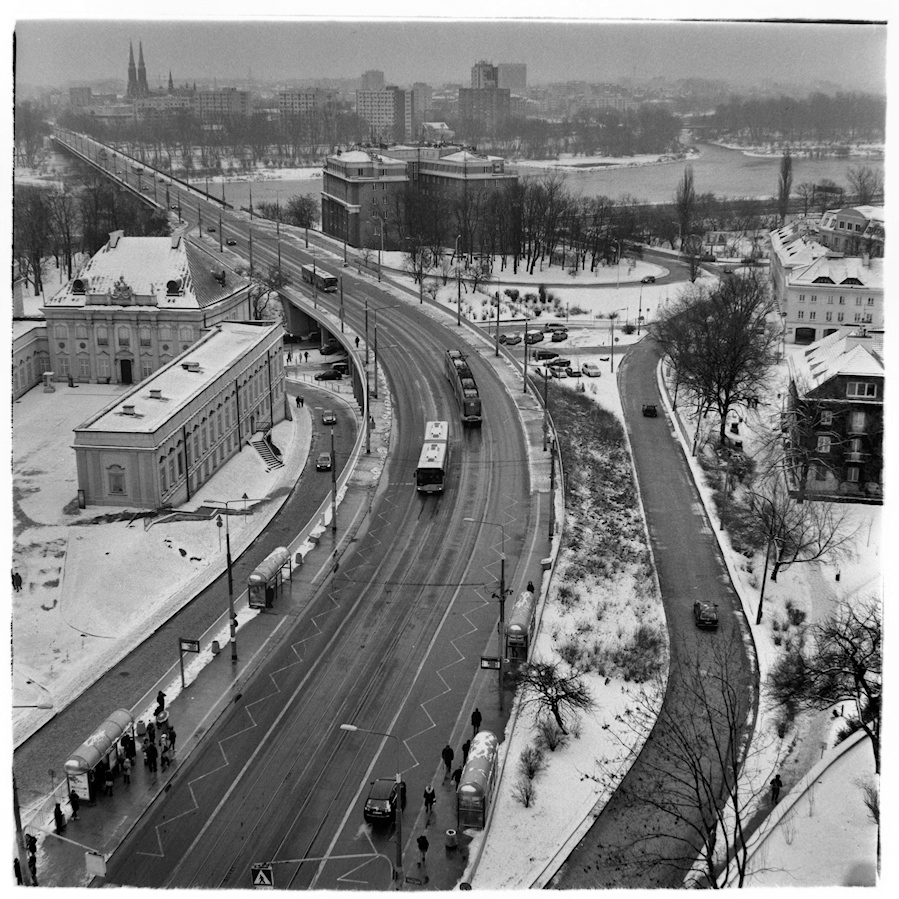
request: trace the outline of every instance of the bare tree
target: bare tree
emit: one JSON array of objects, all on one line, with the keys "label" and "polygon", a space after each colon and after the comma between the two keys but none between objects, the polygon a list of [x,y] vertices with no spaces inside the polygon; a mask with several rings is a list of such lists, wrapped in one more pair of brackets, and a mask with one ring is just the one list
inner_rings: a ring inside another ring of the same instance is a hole
[{"label": "bare tree", "polygon": [[801,182],[796,189],[796,195],[803,201],[803,215],[807,215],[809,211],[810,207],[814,205],[816,196],[816,185],[812,182]]},{"label": "bare tree", "polygon": [[565,717],[576,717],[578,711],[589,711],[596,704],[580,677],[577,671],[571,670],[561,662],[547,662],[535,660],[521,667],[512,675],[516,684],[522,688],[522,703],[534,705],[552,715],[562,734],[568,734],[565,724]]},{"label": "bare tree", "polygon": [[881,703],[882,685],[882,618],[879,598],[871,596],[863,599],[844,600],[822,621],[806,627],[804,644],[800,651],[782,654],[768,676],[769,702],[773,706],[789,704],[799,708],[821,711],[843,703],[850,703],[856,713],[850,719],[853,726],[862,729],[871,740],[876,774],[880,773]]},{"label": "bare tree", "polygon": [[264,319],[274,296],[284,287],[290,284],[289,276],[275,265],[271,265],[267,272],[260,269],[253,268],[246,273],[251,282],[249,290],[252,317],[255,321]]},{"label": "bare tree", "polygon": [[680,228],[681,239],[692,232],[696,203],[696,195],[694,183],[693,165],[687,164],[684,170],[683,178],[677,185],[675,197],[675,206],[677,218]]},{"label": "bare tree", "polygon": [[789,209],[790,196],[792,187],[793,173],[792,158],[788,150],[781,159],[778,182],[777,205],[777,209],[780,220],[780,225],[783,226]]},{"label": "bare tree", "polygon": [[846,174],[847,180],[855,196],[855,201],[859,206],[870,205],[883,188],[883,175],[867,166],[858,166],[848,170]]}]

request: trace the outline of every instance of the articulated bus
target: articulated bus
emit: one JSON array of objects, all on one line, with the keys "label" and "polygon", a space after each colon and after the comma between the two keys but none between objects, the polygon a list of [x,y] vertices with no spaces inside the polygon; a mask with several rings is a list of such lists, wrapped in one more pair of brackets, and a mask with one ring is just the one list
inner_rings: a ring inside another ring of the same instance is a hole
[{"label": "articulated bus", "polygon": [[445,360],[445,372],[459,403],[461,411],[462,424],[479,426],[482,422],[481,401],[475,381],[464,355],[457,349],[447,349]]},{"label": "articulated bus", "polygon": [[448,421],[429,421],[426,425],[425,439],[415,474],[415,480],[417,491],[421,493],[443,492],[445,486],[449,463]]},{"label": "articulated bus", "polygon": [[317,266],[309,265],[303,265],[301,268],[302,280],[307,283],[312,284],[318,289],[327,292],[334,292],[338,290],[338,278],[328,273]]}]

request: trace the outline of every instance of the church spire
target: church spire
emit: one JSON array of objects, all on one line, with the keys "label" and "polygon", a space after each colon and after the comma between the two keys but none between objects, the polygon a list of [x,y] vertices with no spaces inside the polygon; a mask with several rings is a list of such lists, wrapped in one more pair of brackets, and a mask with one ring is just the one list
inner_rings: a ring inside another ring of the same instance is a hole
[{"label": "church spire", "polygon": [[137,94],[137,78],[133,50],[133,42],[129,42],[128,84],[126,94],[126,99],[133,99]]},{"label": "church spire", "polygon": [[147,96],[149,91],[142,48],[142,42],[139,42],[139,54],[137,70],[137,80],[138,94],[141,96]]},{"label": "church spire", "polygon": [[170,96],[174,93],[174,88],[171,70],[169,70],[168,85],[167,91]]}]

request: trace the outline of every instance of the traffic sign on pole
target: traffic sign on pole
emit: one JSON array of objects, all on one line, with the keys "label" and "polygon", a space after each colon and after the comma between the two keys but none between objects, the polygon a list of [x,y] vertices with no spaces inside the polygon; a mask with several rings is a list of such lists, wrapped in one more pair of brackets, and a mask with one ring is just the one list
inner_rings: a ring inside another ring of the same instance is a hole
[{"label": "traffic sign on pole", "polygon": [[274,889],[273,867],[269,864],[253,864],[251,871],[252,886],[257,889]]}]

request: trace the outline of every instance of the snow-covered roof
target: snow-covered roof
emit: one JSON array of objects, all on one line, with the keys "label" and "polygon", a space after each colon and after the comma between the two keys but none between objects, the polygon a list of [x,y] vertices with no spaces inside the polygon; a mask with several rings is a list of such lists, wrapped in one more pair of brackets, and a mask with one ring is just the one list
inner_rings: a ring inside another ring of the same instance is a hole
[{"label": "snow-covered roof", "polygon": [[[222,322],[201,337],[197,343],[138,384],[75,431],[152,433],[172,417],[183,406],[226,373],[247,353],[267,338],[280,324],[265,325],[235,322]],[[151,396],[151,391],[159,391],[159,396]],[[126,405],[133,411],[125,412]]]},{"label": "snow-covered roof", "polygon": [[828,248],[814,239],[813,232],[806,226],[793,223],[770,233],[771,246],[783,265],[793,267],[810,264],[815,260],[823,256],[828,252]]},{"label": "snow-covered roof", "polygon": [[882,290],[884,285],[884,262],[882,258],[865,259],[861,257],[842,257],[822,256],[804,268],[794,269],[791,285],[811,286],[817,284],[844,286],[848,288],[866,288],[870,290]]},{"label": "snow-covered roof", "polygon": [[883,345],[874,335],[863,332],[836,332],[806,347],[803,352],[789,358],[791,380],[799,386],[804,395],[837,376],[884,377],[884,364],[881,350]]},{"label": "snow-covered roof", "polygon": [[349,150],[340,153],[336,158],[344,162],[359,163],[367,163],[371,161],[371,155],[367,152],[363,150]]},{"label": "snow-covered roof", "polygon": [[440,162],[475,162],[484,163],[485,161],[500,160],[504,157],[496,156],[491,156],[484,154],[477,154],[467,150],[461,150],[454,153],[441,157]]}]

